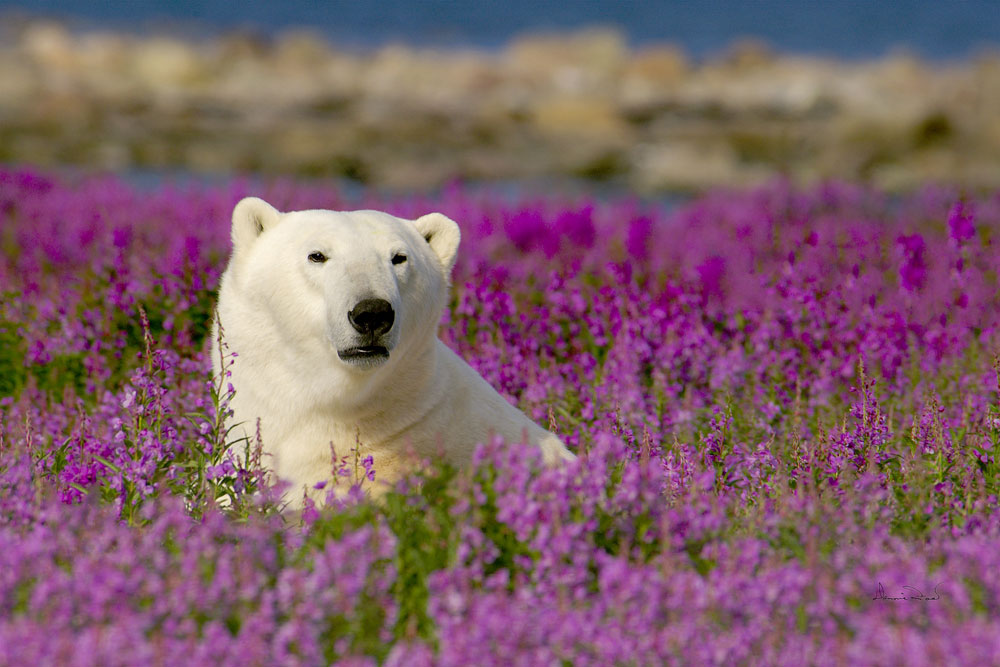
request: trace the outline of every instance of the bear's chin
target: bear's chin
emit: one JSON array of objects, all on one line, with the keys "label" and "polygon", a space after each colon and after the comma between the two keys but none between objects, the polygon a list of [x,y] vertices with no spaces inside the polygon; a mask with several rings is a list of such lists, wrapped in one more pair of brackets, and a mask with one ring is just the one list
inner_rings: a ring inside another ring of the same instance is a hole
[{"label": "bear's chin", "polygon": [[371,369],[380,366],[389,360],[389,350],[383,346],[373,345],[371,346],[360,346],[339,350],[337,353],[342,362],[354,368],[363,369]]}]

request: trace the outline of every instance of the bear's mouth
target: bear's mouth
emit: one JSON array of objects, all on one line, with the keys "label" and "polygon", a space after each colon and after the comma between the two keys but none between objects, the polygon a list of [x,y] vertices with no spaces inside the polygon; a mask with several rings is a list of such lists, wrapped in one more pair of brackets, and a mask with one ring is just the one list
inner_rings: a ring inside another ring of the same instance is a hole
[{"label": "bear's mouth", "polygon": [[378,345],[355,346],[342,350],[338,350],[338,355],[341,360],[350,363],[359,363],[365,365],[372,363],[377,363],[388,359],[389,355],[389,350],[384,346]]}]

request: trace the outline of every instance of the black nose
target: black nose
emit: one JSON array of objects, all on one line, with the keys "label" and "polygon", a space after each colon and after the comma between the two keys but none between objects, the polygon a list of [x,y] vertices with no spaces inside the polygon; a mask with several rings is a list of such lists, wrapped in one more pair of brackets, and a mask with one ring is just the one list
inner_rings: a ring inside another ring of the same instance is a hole
[{"label": "black nose", "polygon": [[385,333],[391,329],[394,321],[394,312],[390,303],[381,299],[365,299],[360,302],[347,314],[351,324],[359,333],[376,337]]}]

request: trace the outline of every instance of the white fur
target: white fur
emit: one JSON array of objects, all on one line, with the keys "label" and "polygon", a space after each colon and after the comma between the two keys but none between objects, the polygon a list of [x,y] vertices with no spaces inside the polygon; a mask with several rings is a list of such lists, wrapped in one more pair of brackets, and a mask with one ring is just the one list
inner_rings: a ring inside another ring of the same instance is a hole
[{"label": "white fur", "polygon": [[[373,455],[377,481],[392,483],[414,467],[411,455],[430,458],[440,454],[459,467],[469,464],[474,447],[496,435],[511,443],[525,442],[538,447],[547,463],[574,458],[559,439],[530,420],[495,391],[481,376],[437,338],[436,330],[447,296],[460,236],[457,224],[438,212],[410,221],[377,211],[340,212],[316,210],[281,213],[262,200],[248,197],[234,207],[232,226],[233,252],[219,289],[218,312],[226,345],[238,355],[233,361],[231,381],[236,390],[232,405],[233,437],[254,436],[259,421],[264,450],[277,477],[292,484],[285,497],[293,507],[301,501],[303,490],[331,477],[331,444],[340,457],[360,443],[360,456]],[[338,352],[364,343],[347,316],[362,299],[387,300],[396,314],[391,329],[381,339],[389,357],[353,363],[342,359]],[[221,370],[217,347],[212,353],[216,374]],[[318,251],[328,258],[323,263],[308,259]],[[392,257],[401,255],[407,259],[394,265]]]}]

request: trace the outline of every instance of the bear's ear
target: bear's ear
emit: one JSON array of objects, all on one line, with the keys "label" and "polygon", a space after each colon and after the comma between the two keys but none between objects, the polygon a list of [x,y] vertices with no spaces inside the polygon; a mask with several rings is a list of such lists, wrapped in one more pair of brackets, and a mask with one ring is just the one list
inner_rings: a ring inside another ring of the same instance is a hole
[{"label": "bear's ear", "polygon": [[247,248],[264,232],[277,224],[281,215],[279,211],[262,199],[254,197],[247,197],[238,202],[233,210],[232,221],[232,240],[235,253]]},{"label": "bear's ear", "polygon": [[450,274],[455,262],[460,239],[460,231],[457,223],[440,213],[430,213],[415,220],[414,224],[421,235],[429,244],[432,250],[439,259],[447,274]]}]

